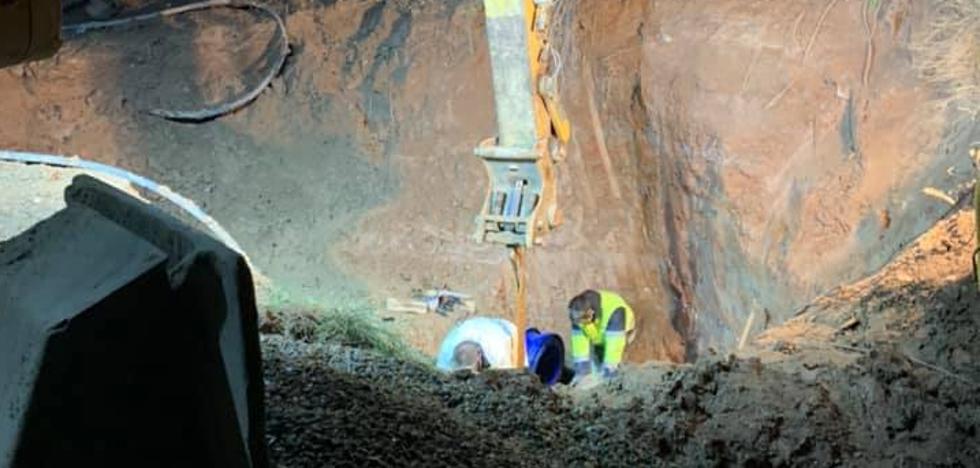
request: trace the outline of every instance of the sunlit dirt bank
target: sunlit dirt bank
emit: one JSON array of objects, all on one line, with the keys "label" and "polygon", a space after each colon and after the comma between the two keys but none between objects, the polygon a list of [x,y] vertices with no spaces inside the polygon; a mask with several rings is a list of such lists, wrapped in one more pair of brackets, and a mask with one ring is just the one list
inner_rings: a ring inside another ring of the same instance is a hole
[{"label": "sunlit dirt bank", "polygon": [[[619,291],[637,310],[639,331],[621,376],[596,390],[546,388],[528,375],[492,372],[479,376],[444,376],[413,360],[274,330],[264,338],[269,448],[276,466],[401,464],[519,466],[976,464],[980,418],[978,296],[970,271],[975,232],[972,209],[962,204],[975,176],[967,153],[976,133],[980,7],[964,1],[562,0],[552,26],[561,100],[573,126],[572,140],[557,170],[563,224],[531,250],[528,267],[529,325],[568,334],[566,301],[586,287]],[[291,52],[282,71],[254,103],[236,113],[204,123],[176,123],[153,117],[146,110],[216,104],[256,83],[278,47],[272,22],[243,10],[217,10],[69,37],[54,59],[0,71],[0,148],[79,155],[151,177],[196,201],[232,233],[256,268],[265,309],[296,302],[374,312],[429,356],[461,313],[414,315],[384,311],[385,298],[407,298],[415,288],[445,287],[476,296],[479,314],[513,316],[513,274],[505,247],[473,243],[473,220],[483,201],[486,173],[472,147],[495,132],[482,1],[285,0],[270,3],[285,18]],[[0,163],[0,238],[8,238],[58,209],[61,191],[74,172]],[[129,0],[122,14],[161,7],[156,2]]]},{"label": "sunlit dirt bank", "polygon": [[[639,311],[640,336],[628,359],[692,360],[709,349],[722,350],[785,319],[818,294],[879,269],[902,246],[942,216],[949,204],[922,192],[927,186],[957,199],[972,178],[965,152],[973,126],[967,106],[950,103],[964,89],[949,87],[950,78],[928,73],[939,49],[951,45],[929,34],[951,12],[913,1],[839,2],[715,1],[710,3],[584,0],[559,4],[553,41],[560,60],[560,95],[573,124],[573,139],[558,174],[564,224],[531,253],[529,271],[531,324],[567,333],[564,304],[583,288],[602,287],[620,291]],[[505,248],[472,243],[473,218],[482,202],[486,174],[471,148],[494,131],[489,68],[480,2],[277,2],[285,16],[292,52],[282,73],[254,104],[236,114],[203,124],[177,124],[146,115],[146,109],[215,103],[253,83],[272,59],[276,39],[271,22],[245,12],[219,10],[70,38],[55,59],[0,72],[0,90],[9,119],[0,129],[3,147],[77,154],[149,175],[198,201],[241,241],[256,266],[288,294],[334,305],[407,297],[414,288],[445,286],[476,295],[481,314],[512,315],[512,274]],[[394,315],[390,317],[416,345],[430,353],[456,317]],[[15,194],[12,203],[30,196],[5,183]]]}]

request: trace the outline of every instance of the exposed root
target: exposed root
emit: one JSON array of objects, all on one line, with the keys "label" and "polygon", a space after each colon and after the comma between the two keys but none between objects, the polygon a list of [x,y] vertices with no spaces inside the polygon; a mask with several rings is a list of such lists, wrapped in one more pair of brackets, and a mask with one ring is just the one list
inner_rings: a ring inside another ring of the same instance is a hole
[{"label": "exposed root", "polygon": [[956,200],[944,192],[935,188],[931,187],[926,187],[922,189],[922,193],[928,196],[935,198],[944,202],[952,206],[956,206]]},{"label": "exposed root", "polygon": [[803,8],[798,15],[794,22],[791,33],[791,37],[793,41],[796,50],[800,50],[802,47],[798,39],[798,33],[800,25],[805,16],[807,9]]},{"label": "exposed root", "polygon": [[817,37],[830,11],[839,0],[830,0],[821,14],[818,20],[805,49],[804,49],[801,61],[805,61],[816,40]]},{"label": "exposed root", "polygon": [[938,372],[949,377],[972,386],[977,386],[977,383],[971,380],[939,366],[934,365],[914,357],[903,352],[903,356],[910,362],[927,368]]},{"label": "exposed root", "polygon": [[795,83],[795,80],[792,80],[784,86],[784,88],[775,95],[763,108],[767,110],[775,106],[779,102]]},{"label": "exposed root", "polygon": [[222,7],[238,9],[254,9],[272,17],[276,23],[280,46],[273,65],[267,72],[259,83],[246,93],[231,101],[219,105],[190,110],[151,109],[146,113],[170,120],[185,122],[205,122],[239,110],[254,101],[271,82],[283,67],[289,52],[288,38],[285,24],[281,17],[269,7],[246,0],[210,0],[114,20],[77,23],[63,26],[62,31],[73,33],[84,33],[91,30],[111,28],[148,20],[174,16],[195,11]]},{"label": "exposed root", "polygon": [[877,30],[878,22],[878,16],[882,8],[883,0],[878,0],[874,13],[869,17],[870,2],[862,8],[862,12],[866,33],[866,52],[862,74],[862,84],[867,89],[869,82],[869,77],[874,57],[874,38]]}]

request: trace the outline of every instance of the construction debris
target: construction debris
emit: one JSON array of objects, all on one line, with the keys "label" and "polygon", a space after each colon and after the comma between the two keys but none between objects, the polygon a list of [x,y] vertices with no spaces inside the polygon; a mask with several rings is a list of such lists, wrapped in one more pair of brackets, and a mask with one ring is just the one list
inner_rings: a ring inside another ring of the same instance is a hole
[{"label": "construction debris", "polygon": [[475,313],[476,309],[476,302],[468,295],[444,289],[431,289],[415,293],[415,297],[410,300],[401,300],[389,297],[386,301],[386,311],[418,314],[435,313],[444,316],[454,312]]}]

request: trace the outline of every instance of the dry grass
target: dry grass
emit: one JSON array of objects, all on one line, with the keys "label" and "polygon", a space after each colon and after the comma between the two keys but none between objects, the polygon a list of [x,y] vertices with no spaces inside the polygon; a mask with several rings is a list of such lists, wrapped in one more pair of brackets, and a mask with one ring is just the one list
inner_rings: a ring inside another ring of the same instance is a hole
[{"label": "dry grass", "polygon": [[935,87],[947,103],[974,116],[980,111],[980,0],[934,0],[931,24],[923,30],[913,32],[911,44],[914,65],[924,80]]},{"label": "dry grass", "polygon": [[419,353],[404,342],[401,336],[378,318],[373,309],[362,307],[346,307],[330,309],[319,314],[316,330],[316,338],[322,341],[342,344],[354,347],[373,350],[381,354],[398,358],[404,360],[416,360],[421,357]]},{"label": "dry grass", "polygon": [[280,290],[274,289],[262,299],[258,306],[261,317],[260,331],[267,334],[279,334],[310,343],[331,343],[375,351],[380,354],[403,360],[428,363],[428,359],[405,342],[401,335],[378,317],[373,307],[360,301],[329,306],[310,299],[296,299],[285,294]]}]

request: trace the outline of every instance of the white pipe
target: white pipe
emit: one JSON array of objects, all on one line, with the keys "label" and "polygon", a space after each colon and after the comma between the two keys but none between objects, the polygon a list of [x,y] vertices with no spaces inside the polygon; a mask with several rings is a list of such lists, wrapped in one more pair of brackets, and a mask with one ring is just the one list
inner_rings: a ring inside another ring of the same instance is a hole
[{"label": "white pipe", "polygon": [[70,157],[46,154],[14,151],[0,150],[0,161],[5,161],[24,164],[39,164],[56,167],[77,169],[95,172],[126,181],[132,184],[157,194],[171,202],[205,225],[215,236],[219,240],[229,247],[238,252],[249,261],[244,251],[228,232],[191,200],[173,191],[169,188],[137,174],[109,165],[82,159],[77,156]]}]

